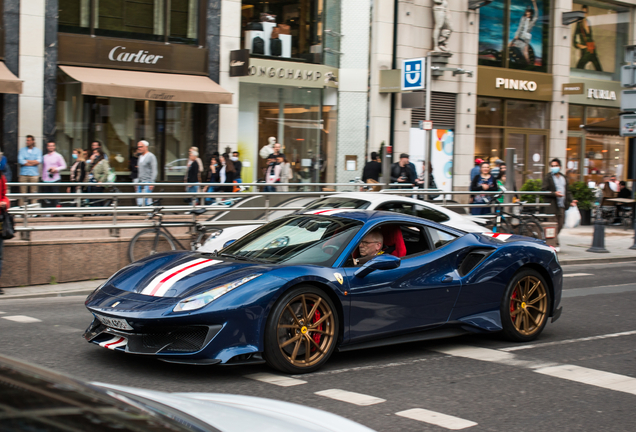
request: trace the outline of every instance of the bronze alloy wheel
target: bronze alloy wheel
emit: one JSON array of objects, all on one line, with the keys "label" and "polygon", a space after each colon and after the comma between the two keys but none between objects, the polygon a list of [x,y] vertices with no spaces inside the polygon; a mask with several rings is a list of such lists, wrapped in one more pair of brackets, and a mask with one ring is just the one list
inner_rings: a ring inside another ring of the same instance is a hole
[{"label": "bronze alloy wheel", "polygon": [[334,350],[338,337],[338,316],[332,301],[324,292],[316,288],[308,286],[303,286],[292,290],[282,297],[273,309],[267,324],[265,342],[265,358],[271,366],[284,372],[295,373],[306,373],[316,370],[326,362]]},{"label": "bronze alloy wheel", "polygon": [[547,318],[549,302],[548,301],[548,296],[544,282],[537,277],[532,275],[528,275],[518,280],[510,296],[510,318],[514,327],[518,333],[524,336],[533,336],[541,330]]}]

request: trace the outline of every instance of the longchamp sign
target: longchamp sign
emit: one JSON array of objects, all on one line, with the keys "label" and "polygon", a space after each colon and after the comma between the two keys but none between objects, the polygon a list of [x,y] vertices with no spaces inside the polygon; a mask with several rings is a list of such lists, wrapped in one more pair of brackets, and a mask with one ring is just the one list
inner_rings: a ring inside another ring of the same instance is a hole
[{"label": "longchamp sign", "polygon": [[268,60],[256,58],[250,58],[248,75],[240,78],[241,82],[315,88],[332,87],[338,87],[338,69],[332,67],[321,65],[302,63]]}]

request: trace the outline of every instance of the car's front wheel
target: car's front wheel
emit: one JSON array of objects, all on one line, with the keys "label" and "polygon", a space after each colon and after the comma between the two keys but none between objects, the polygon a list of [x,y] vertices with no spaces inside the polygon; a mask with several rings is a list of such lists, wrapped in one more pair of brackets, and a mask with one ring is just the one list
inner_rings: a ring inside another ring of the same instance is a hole
[{"label": "car's front wheel", "polygon": [[501,308],[502,325],[505,336],[510,340],[519,341],[532,341],[541,333],[547,322],[550,304],[550,291],[543,277],[536,270],[526,269],[516,274],[509,284],[502,301]]},{"label": "car's front wheel", "polygon": [[286,293],[275,305],[267,321],[265,337],[265,359],[270,366],[283,372],[295,374],[312,372],[321,367],[329,358],[334,351],[338,335],[338,319],[337,312],[332,301],[323,291],[311,286],[299,286]]}]

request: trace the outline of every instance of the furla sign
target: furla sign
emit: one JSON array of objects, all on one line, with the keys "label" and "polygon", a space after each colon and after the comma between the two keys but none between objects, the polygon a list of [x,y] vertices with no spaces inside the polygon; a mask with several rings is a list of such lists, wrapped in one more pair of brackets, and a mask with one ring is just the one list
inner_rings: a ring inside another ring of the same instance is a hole
[{"label": "furla sign", "polygon": [[165,57],[161,55],[151,54],[147,51],[142,49],[135,53],[129,52],[125,46],[116,46],[109,52],[108,59],[112,61],[128,63],[132,62],[136,63],[155,64],[161,59]]}]

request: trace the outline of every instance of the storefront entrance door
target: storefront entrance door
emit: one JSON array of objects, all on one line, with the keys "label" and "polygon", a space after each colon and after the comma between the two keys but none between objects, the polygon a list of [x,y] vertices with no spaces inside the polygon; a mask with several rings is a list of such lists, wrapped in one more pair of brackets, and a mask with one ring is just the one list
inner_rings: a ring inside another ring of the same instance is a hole
[{"label": "storefront entrance door", "polygon": [[535,131],[530,132],[525,130],[507,129],[504,142],[504,148],[514,148],[516,151],[514,163],[515,183],[519,190],[527,180],[533,180],[542,179],[546,169],[547,164],[546,157],[546,151],[547,133],[538,133]]}]

